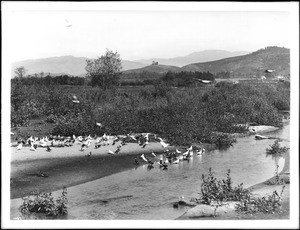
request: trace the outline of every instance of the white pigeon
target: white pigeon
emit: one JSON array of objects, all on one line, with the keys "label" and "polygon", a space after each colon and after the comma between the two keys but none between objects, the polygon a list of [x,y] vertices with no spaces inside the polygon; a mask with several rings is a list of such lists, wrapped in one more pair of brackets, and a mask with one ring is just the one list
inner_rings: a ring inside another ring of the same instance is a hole
[{"label": "white pigeon", "polygon": [[143,153],[140,157],[145,161],[148,162],[148,161],[145,157]]},{"label": "white pigeon", "polygon": [[202,155],[203,149],[202,151],[202,147],[201,149],[197,151],[197,155]]},{"label": "white pigeon", "polygon": [[149,133],[148,133],[144,136],[147,141],[149,141]]},{"label": "white pigeon", "polygon": [[115,153],[112,151],[110,150],[109,149],[108,154],[110,154],[114,155]]},{"label": "white pigeon", "polygon": [[75,95],[73,97],[73,101],[72,99],[73,103],[79,103],[79,101]]},{"label": "white pigeon", "polygon": [[168,147],[170,145],[166,143],[162,140],[161,139],[160,143],[163,147],[164,148]]},{"label": "white pigeon", "polygon": [[22,141],[21,143],[19,143],[18,147],[17,145],[17,150],[18,150],[22,149],[23,145]]},{"label": "white pigeon", "polygon": [[36,150],[33,145],[32,143],[30,150],[32,151],[36,151]]},{"label": "white pigeon", "polygon": [[96,125],[100,127],[102,127],[102,124],[98,122],[96,122]]},{"label": "white pigeon", "polygon": [[155,158],[156,156],[156,155],[153,151],[152,154]]},{"label": "white pigeon", "polygon": [[177,154],[181,153],[181,150],[180,152],[177,148],[176,151]]},{"label": "white pigeon", "polygon": [[186,156],[189,154],[189,150],[188,150],[181,155]]},{"label": "white pigeon", "polygon": [[173,164],[178,164],[179,163],[179,159],[175,159],[177,160],[173,161]]},{"label": "white pigeon", "polygon": [[134,141],[138,141],[137,140],[134,135],[130,135],[130,138],[134,140]]}]

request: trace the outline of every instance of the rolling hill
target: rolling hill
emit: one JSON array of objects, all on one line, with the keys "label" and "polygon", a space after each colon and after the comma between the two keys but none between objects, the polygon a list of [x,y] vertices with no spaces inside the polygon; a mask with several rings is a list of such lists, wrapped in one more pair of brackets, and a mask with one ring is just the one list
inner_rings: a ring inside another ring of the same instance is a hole
[{"label": "rolling hill", "polygon": [[149,65],[153,62],[151,61],[157,61],[159,64],[164,65],[171,65],[181,67],[192,63],[203,62],[213,61],[231,57],[243,55],[247,54],[250,52],[243,51],[239,51],[233,52],[222,50],[205,50],[198,52],[194,52],[188,55],[180,57],[171,58],[167,59],[159,58],[146,59],[136,60],[137,62]]},{"label": "rolling hill", "polygon": [[[32,74],[44,72],[46,74],[51,73],[51,75],[64,74],[79,76],[84,76],[86,72],[85,70],[86,62],[87,57],[75,57],[70,55],[68,56],[53,57],[40,59],[23,60],[25,61],[16,62],[12,64],[12,77],[14,77],[14,69],[21,66],[24,66],[28,74]],[[140,63],[126,60],[122,60],[123,70],[141,68],[147,65]]]},{"label": "rolling hill", "polygon": [[123,72],[127,74],[132,73],[136,73],[149,72],[158,73],[160,74],[165,73],[169,71],[173,72],[177,72],[181,71],[181,68],[176,66],[162,65],[150,65],[142,68],[136,69],[134,69],[125,71]]},{"label": "rolling hill", "polygon": [[245,55],[234,57],[224,59],[215,61],[200,63],[196,63],[187,65],[182,67],[182,71],[198,71],[202,72],[204,71],[208,71],[214,74],[219,73],[217,72],[227,71],[231,73],[231,76],[237,76],[249,77],[257,74],[261,74],[264,70],[269,69],[275,70],[275,75],[281,75],[288,76],[290,73],[290,50],[286,48],[276,47],[266,47],[255,52]]}]

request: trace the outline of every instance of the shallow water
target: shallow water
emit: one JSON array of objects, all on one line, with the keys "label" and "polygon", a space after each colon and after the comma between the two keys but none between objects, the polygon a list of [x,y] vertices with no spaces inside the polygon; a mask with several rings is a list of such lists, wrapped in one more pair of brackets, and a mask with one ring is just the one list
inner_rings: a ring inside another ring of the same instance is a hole
[{"label": "shallow water", "polygon": [[[205,153],[201,156],[194,154],[193,158],[189,161],[183,161],[176,165],[169,165],[168,170],[163,170],[156,165],[153,169],[148,170],[146,165],[141,166],[134,169],[122,172],[80,185],[68,188],[69,212],[67,219],[148,219],[156,220],[163,219],[174,219],[182,214],[187,208],[174,209],[172,203],[178,201],[178,197],[182,195],[187,202],[193,197],[197,197],[200,191],[201,179],[201,175],[207,173],[210,166],[217,177],[225,178],[227,170],[231,168],[231,177],[234,185],[241,183],[246,187],[262,182],[273,176],[275,171],[275,159],[279,166],[279,171],[283,169],[284,162],[284,158],[276,159],[266,155],[266,148],[270,145],[274,143],[274,139],[259,140],[255,140],[254,135],[242,138],[238,138],[234,146],[226,150],[215,150]],[[265,134],[266,136],[279,137],[285,140],[280,142],[281,146],[289,146],[289,124],[282,129]],[[160,155],[155,159],[158,161]]]}]

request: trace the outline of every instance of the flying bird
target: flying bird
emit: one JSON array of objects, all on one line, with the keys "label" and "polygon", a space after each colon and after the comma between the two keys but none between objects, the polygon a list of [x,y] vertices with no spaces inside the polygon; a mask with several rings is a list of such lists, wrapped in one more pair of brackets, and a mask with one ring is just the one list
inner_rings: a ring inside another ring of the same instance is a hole
[{"label": "flying bird", "polygon": [[156,156],[156,155],[153,151],[152,154],[155,158]]},{"label": "flying bird", "polygon": [[73,24],[69,24],[71,23],[66,19],[65,20],[65,26],[67,27],[71,27],[72,25]]}]

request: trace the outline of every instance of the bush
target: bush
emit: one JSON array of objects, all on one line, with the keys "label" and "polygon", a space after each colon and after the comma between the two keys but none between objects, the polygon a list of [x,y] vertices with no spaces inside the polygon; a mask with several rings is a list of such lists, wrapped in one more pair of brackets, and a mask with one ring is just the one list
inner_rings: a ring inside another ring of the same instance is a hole
[{"label": "bush", "polygon": [[201,195],[200,199],[197,199],[198,202],[209,205],[214,205],[216,202],[220,207],[224,202],[231,201],[236,201],[235,211],[239,213],[251,214],[259,212],[269,213],[273,213],[279,211],[281,204],[280,204],[285,186],[284,185],[280,194],[275,191],[270,195],[268,195],[261,197],[252,193],[251,190],[243,188],[243,183],[239,184],[237,187],[233,187],[230,175],[230,169],[227,173],[226,179],[217,179],[213,174],[210,167],[208,175],[202,175],[203,182],[201,186]]},{"label": "bush", "polygon": [[236,139],[228,134],[224,133],[219,133],[221,134],[213,134],[211,137],[210,142],[216,144],[217,147],[220,148],[227,148],[233,145],[236,141]]},{"label": "bush", "polygon": [[206,175],[202,174],[202,179],[201,192],[200,203],[207,204],[209,205],[214,202],[215,202],[238,201],[243,199],[245,197],[250,193],[250,190],[246,189],[243,188],[243,184],[238,185],[238,187],[233,187],[230,175],[230,170],[228,170],[226,179],[224,179],[218,180],[214,175],[210,167],[208,174],[209,175]]},{"label": "bush", "polygon": [[287,152],[288,148],[286,146],[282,147],[281,148],[278,140],[274,140],[276,141],[271,145],[270,144],[270,148],[267,148],[266,151],[267,154],[281,154]]},{"label": "bush", "polygon": [[244,197],[237,203],[235,208],[236,212],[240,213],[249,214],[253,214],[258,212],[269,213],[274,213],[279,211],[280,210],[282,197],[285,186],[283,186],[280,194],[278,194],[276,190],[270,195],[268,195],[261,197],[257,195],[250,193],[246,196]]},{"label": "bush", "polygon": [[51,193],[37,193],[32,200],[30,197],[23,198],[23,202],[19,209],[21,213],[27,215],[31,213],[42,213],[46,215],[47,216],[56,216],[63,215],[67,214],[67,203],[68,201],[66,196],[67,194],[67,189],[63,187],[62,195],[59,197],[54,201],[54,198]]}]

